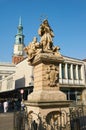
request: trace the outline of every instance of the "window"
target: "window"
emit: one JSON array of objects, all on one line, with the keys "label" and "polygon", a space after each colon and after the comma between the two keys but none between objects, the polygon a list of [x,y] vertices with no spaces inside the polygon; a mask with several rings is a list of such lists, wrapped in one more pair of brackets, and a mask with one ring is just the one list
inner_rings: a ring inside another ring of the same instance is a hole
[{"label": "window", "polygon": [[62,78],[65,79],[65,64],[62,64]]},{"label": "window", "polygon": [[73,65],[73,77],[75,81],[76,78],[76,65]]},{"label": "window", "polygon": [[79,80],[81,80],[81,65],[78,65],[78,72]]},{"label": "window", "polygon": [[68,79],[71,79],[71,66],[72,65],[68,64]]}]

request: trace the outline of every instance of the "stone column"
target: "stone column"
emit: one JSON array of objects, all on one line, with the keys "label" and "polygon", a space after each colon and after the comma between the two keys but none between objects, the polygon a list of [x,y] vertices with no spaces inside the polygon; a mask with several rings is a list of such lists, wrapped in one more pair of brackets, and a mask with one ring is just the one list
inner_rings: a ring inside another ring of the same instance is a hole
[{"label": "stone column", "polygon": [[65,78],[68,79],[68,73],[67,66],[67,62],[65,65]]},{"label": "stone column", "polygon": [[84,74],[85,76],[84,66],[83,64],[81,67],[81,79],[84,80],[85,78],[85,77]]},{"label": "stone column", "polygon": [[71,64],[71,80],[73,80],[73,64]]},{"label": "stone column", "polygon": [[81,68],[81,79],[83,84],[85,84],[85,72],[84,69],[85,71],[84,67],[86,66],[82,65]]},{"label": "stone column", "polygon": [[62,63],[60,63],[59,66],[59,83],[62,83]]},{"label": "stone column", "polygon": [[79,79],[78,74],[78,65],[76,65],[76,79],[78,80]]},{"label": "stone column", "polygon": [[59,67],[59,78],[62,79],[62,64],[60,62]]}]

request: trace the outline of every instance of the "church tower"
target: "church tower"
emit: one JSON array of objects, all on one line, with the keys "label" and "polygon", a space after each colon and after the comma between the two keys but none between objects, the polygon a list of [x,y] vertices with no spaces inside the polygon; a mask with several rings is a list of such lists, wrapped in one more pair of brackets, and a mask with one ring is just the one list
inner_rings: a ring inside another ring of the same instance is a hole
[{"label": "church tower", "polygon": [[19,24],[17,28],[17,32],[18,31],[16,35],[15,36],[15,41],[13,50],[12,63],[16,64],[20,62],[24,59],[25,55],[25,53],[23,49],[24,49],[25,45],[24,44],[24,40],[23,29],[21,17],[19,19]]}]

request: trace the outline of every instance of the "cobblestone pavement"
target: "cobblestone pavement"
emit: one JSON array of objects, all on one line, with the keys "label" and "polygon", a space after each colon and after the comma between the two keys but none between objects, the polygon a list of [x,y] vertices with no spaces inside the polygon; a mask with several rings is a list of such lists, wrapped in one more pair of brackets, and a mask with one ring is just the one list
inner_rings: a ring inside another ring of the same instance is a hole
[{"label": "cobblestone pavement", "polygon": [[0,130],[13,130],[14,126],[14,113],[0,113]]}]

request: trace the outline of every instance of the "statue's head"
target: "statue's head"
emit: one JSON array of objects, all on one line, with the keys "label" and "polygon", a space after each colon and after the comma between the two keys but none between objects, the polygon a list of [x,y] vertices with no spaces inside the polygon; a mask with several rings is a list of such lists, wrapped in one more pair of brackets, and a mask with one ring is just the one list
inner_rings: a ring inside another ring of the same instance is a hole
[{"label": "statue's head", "polygon": [[48,20],[46,19],[42,22],[46,25],[48,25]]}]

